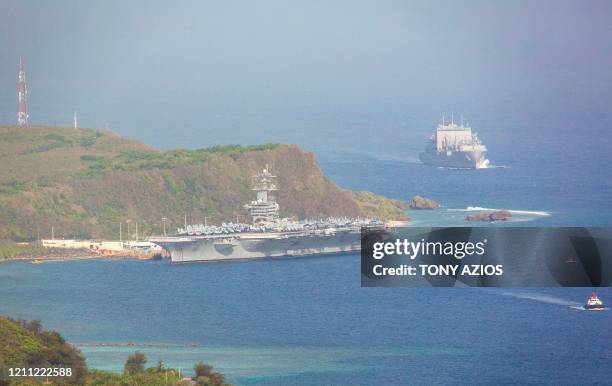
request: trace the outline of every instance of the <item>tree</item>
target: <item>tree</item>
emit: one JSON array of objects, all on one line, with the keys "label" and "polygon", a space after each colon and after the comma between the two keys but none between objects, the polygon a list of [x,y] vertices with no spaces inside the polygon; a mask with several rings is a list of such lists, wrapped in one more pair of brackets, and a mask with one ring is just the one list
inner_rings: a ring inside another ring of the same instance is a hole
[{"label": "tree", "polygon": [[212,374],[213,366],[207,365],[200,361],[200,362],[194,365],[195,378],[196,377],[208,377]]},{"label": "tree", "polygon": [[223,386],[225,383],[224,375],[217,372],[213,372],[213,366],[205,364],[203,362],[199,362],[194,365],[195,379],[198,385],[207,386]]},{"label": "tree", "polygon": [[132,375],[144,372],[144,366],[146,362],[146,356],[142,353],[137,351],[128,357],[124,366],[124,373]]},{"label": "tree", "polygon": [[42,322],[39,320],[33,320],[29,322],[23,322],[25,327],[31,331],[37,334],[41,333],[42,329]]},{"label": "tree", "polygon": [[162,360],[160,359],[154,369],[154,371],[160,373],[160,372],[164,372],[166,369],[164,364]]},{"label": "tree", "polygon": [[224,375],[220,373],[216,372],[214,372],[209,376],[210,379],[210,383],[215,386],[223,386],[225,383]]}]

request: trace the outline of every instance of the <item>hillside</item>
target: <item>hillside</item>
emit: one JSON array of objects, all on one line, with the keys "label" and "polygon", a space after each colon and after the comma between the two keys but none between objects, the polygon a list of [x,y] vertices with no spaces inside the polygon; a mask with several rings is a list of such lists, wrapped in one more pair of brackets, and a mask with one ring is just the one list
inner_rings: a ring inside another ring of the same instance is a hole
[{"label": "hillside", "polygon": [[241,221],[249,221],[242,206],[252,199],[252,176],[267,164],[278,177],[279,191],[277,195],[282,216],[297,218],[331,216],[371,216],[386,219],[405,219],[403,203],[366,192],[354,192],[342,189],[323,176],[314,156],[293,145],[273,144],[248,147],[224,146],[192,150],[183,149],[164,151],[153,149],[141,142],[122,138],[109,130],[74,129],[51,127],[32,127],[0,126],[0,238],[20,241],[36,239],[37,234],[49,238],[52,224],[56,237],[103,238],[118,238],[120,221],[126,236],[127,220],[131,223],[130,231],[133,236],[138,222],[139,236],[162,233],[162,217],[166,217],[169,233],[182,225],[186,212],[188,222],[203,222],[206,216],[209,223],[234,220],[239,215]]},{"label": "hillside", "polygon": [[42,330],[41,322],[21,322],[0,316],[0,384],[8,378],[8,367],[16,368],[21,367],[33,368],[40,367],[70,367],[72,371],[70,378],[64,378],[60,384],[80,384],[84,379],[86,372],[86,364],[78,350],[64,340],[62,336],[56,332]]}]

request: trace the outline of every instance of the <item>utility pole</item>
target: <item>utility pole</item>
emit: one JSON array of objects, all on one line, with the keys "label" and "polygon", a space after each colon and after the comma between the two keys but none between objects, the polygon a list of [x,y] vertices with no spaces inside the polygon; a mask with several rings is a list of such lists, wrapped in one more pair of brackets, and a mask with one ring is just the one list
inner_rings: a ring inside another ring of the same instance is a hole
[{"label": "utility pole", "polygon": [[185,212],[184,217],[184,227],[186,231],[187,228],[187,215]]},{"label": "utility pole", "polygon": [[51,229],[51,238],[53,242],[54,239],[54,227],[52,224]]},{"label": "utility pole", "polygon": [[122,243],[122,222],[120,222],[119,225],[120,225],[119,229],[120,237],[120,243]]},{"label": "utility pole", "polygon": [[127,220],[126,220],[128,227],[128,233],[127,238],[129,244],[131,237],[130,230],[130,226],[131,220],[129,219]]},{"label": "utility pole", "polygon": [[166,217],[162,217],[163,229],[163,235],[166,236],[166,223],[167,219]]}]

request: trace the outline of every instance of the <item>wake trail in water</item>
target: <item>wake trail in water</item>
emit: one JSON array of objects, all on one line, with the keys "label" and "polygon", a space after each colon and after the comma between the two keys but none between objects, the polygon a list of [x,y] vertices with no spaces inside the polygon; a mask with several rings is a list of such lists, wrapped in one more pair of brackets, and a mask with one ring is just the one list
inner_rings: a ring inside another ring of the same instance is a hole
[{"label": "wake trail in water", "polygon": [[[436,166],[437,169],[458,170],[477,170],[498,169],[508,169],[511,167],[504,165],[495,165],[488,163],[488,159],[486,163],[475,168],[463,167],[438,166]],[[421,164],[425,165],[427,164],[425,164],[419,160],[416,161]]]},{"label": "wake trail in water", "polygon": [[575,308],[576,307],[582,308],[581,304],[577,302],[548,295],[535,292],[526,293],[522,292],[504,292],[503,295],[521,299],[524,299],[536,301],[544,303],[559,305]]},{"label": "wake trail in water", "polygon": [[517,209],[506,209],[490,208],[475,206],[468,206],[467,208],[461,209],[446,209],[449,211],[461,212],[482,211],[491,211],[506,210],[513,214],[520,214],[536,216],[550,216],[551,214],[550,212],[544,211],[519,210]]},{"label": "wake trail in water", "polygon": [[379,155],[375,158],[380,161],[390,161],[406,163],[413,164],[418,164],[422,162],[416,157],[403,156],[383,155]]},{"label": "wake trail in water", "polygon": [[505,165],[497,165],[491,164],[489,160],[487,159],[484,163],[477,168],[478,169],[509,169],[509,167]]},{"label": "wake trail in water", "polygon": [[482,169],[510,169],[510,167],[505,165],[496,165],[490,164],[492,165],[488,165]]}]

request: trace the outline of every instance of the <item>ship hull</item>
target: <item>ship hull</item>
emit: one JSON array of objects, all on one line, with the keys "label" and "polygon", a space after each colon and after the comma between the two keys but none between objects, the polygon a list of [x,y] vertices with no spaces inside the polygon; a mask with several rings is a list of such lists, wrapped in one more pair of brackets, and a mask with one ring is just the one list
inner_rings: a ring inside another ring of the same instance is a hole
[{"label": "ship hull", "polygon": [[453,168],[476,169],[485,167],[489,161],[486,158],[486,151],[474,150],[476,151],[463,151],[445,152],[427,151],[419,154],[420,160],[425,164],[433,166]]},{"label": "ship hull", "polygon": [[592,311],[601,310],[606,310],[606,307],[603,305],[588,305],[588,304],[584,306],[585,311],[586,310],[594,310]]},{"label": "ship hull", "polygon": [[360,230],[347,230],[332,233],[326,232],[320,232],[291,234],[285,233],[212,236],[159,237],[151,240],[168,251],[172,262],[220,261],[229,260],[251,259],[281,257],[308,256],[316,255],[360,251]]}]

